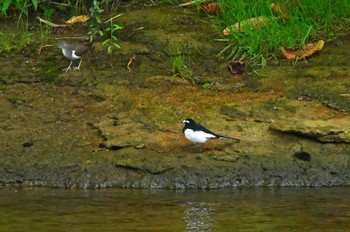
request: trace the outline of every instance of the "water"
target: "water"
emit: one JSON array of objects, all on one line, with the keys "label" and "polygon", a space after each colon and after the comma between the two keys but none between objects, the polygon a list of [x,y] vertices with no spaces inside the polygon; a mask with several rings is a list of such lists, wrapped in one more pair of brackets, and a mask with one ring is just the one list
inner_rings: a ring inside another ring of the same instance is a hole
[{"label": "water", "polygon": [[92,190],[72,190],[37,188],[8,188],[0,187],[0,232],[13,231],[71,231],[170,231],[345,231],[350,230],[350,187],[321,188],[254,188],[202,191],[139,190],[114,189]]}]

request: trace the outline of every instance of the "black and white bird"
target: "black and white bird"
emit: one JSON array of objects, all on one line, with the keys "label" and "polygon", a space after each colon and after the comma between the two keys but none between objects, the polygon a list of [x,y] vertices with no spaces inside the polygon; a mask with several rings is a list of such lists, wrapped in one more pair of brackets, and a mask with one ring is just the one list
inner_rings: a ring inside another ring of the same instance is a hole
[{"label": "black and white bird", "polygon": [[91,47],[91,43],[87,42],[81,43],[73,43],[69,44],[64,41],[57,45],[57,48],[60,48],[62,51],[63,55],[67,58],[71,60],[71,61],[68,67],[62,70],[66,72],[69,71],[74,60],[80,59],[79,65],[76,67],[74,67],[74,70],[80,70],[80,66],[82,62],[82,55],[88,51]]},{"label": "black and white bird", "polygon": [[186,118],[188,119],[183,120],[184,125],[183,132],[186,138],[190,141],[194,143],[198,143],[203,144],[209,140],[212,139],[221,139],[219,138],[240,141],[240,139],[230,137],[217,134],[213,132],[201,125],[197,123],[192,119],[190,118]]}]

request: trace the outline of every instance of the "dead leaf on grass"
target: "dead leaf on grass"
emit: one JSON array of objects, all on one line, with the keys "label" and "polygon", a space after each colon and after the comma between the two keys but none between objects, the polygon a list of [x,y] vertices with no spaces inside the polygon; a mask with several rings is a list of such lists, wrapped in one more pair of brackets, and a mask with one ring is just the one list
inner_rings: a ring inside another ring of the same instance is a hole
[{"label": "dead leaf on grass", "polygon": [[203,4],[200,6],[200,10],[208,14],[218,14],[220,11],[220,4],[216,2],[214,2],[207,4]]},{"label": "dead leaf on grass", "polygon": [[223,32],[223,34],[227,36],[227,35],[251,29],[260,28],[264,26],[273,20],[275,19],[264,16],[258,16],[260,17],[256,17],[241,21],[240,23],[235,23],[235,24],[231,26],[226,28]]},{"label": "dead leaf on grass", "polygon": [[286,19],[284,20],[289,20],[290,18],[288,14],[286,13],[287,11],[285,5],[281,5],[277,3],[272,3],[271,5],[271,9],[274,15],[277,16],[281,15],[282,16]]},{"label": "dead leaf on grass", "polygon": [[301,59],[311,55],[317,52],[318,51],[322,50],[322,49],[324,45],[324,41],[322,40],[320,40],[316,43],[311,43],[304,46],[300,51],[296,49],[282,47],[281,45],[280,49],[283,54],[288,60],[295,59]]},{"label": "dead leaf on grass", "polygon": [[238,61],[230,61],[228,65],[229,71],[233,74],[235,75],[236,74],[240,75],[243,74],[246,68],[246,64],[244,62]]}]

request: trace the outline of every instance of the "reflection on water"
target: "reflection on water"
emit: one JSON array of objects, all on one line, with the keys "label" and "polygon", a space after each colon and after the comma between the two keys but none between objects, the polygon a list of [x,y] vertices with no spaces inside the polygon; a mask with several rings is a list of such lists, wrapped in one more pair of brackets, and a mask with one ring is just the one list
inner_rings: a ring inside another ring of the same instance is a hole
[{"label": "reflection on water", "polygon": [[187,208],[184,212],[184,217],[183,215],[184,220],[186,223],[185,227],[185,231],[210,231],[210,230],[212,226],[212,220],[213,216],[212,215],[214,210],[213,209],[207,202],[188,202],[185,204]]},{"label": "reflection on water", "polygon": [[347,231],[350,227],[350,187],[320,188],[254,188],[204,191],[137,190],[114,189],[96,190],[70,190],[39,188],[12,188],[0,187],[0,232],[13,231],[117,231]]}]

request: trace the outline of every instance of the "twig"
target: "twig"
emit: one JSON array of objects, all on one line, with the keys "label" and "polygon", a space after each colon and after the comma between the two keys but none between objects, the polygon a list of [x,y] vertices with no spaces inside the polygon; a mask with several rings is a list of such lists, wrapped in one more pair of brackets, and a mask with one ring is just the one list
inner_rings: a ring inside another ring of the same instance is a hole
[{"label": "twig", "polygon": [[104,22],[105,23],[109,22],[118,17],[122,16],[124,14],[119,14],[109,19]]},{"label": "twig", "polygon": [[132,30],[134,31],[143,30],[145,28],[143,27],[139,27],[135,29]]},{"label": "twig", "polygon": [[74,40],[89,40],[89,37],[85,36],[74,36],[70,37],[68,36],[64,36],[66,37],[54,38],[57,40],[67,40],[65,39],[69,40],[73,39]]},{"label": "twig", "polygon": [[188,2],[178,5],[177,7],[180,7],[178,8],[183,7],[189,6],[199,3],[201,3],[209,1],[210,0],[196,0]]},{"label": "twig", "polygon": [[68,7],[70,5],[68,4],[56,2],[50,2],[50,4],[54,4]]},{"label": "twig", "polygon": [[42,17],[37,16],[38,20],[52,27],[65,27],[69,26],[65,24],[57,24],[53,23],[41,18]]},{"label": "twig", "polygon": [[48,44],[50,45],[45,45],[41,46],[38,50],[38,54],[41,54],[43,49],[46,49],[44,48],[55,46],[53,45],[52,45]]}]

